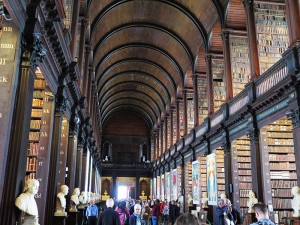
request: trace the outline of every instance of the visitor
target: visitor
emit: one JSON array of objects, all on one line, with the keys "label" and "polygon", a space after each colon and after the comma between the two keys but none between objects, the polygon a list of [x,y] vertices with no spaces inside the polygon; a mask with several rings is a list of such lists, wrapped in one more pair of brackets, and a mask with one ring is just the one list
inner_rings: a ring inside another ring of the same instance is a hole
[{"label": "visitor", "polygon": [[152,209],[152,225],[158,225],[157,221],[160,215],[160,202],[157,198],[155,201],[155,203]]},{"label": "visitor", "polygon": [[273,222],[269,219],[270,213],[266,204],[259,202],[253,206],[255,214],[256,217],[258,221],[254,223],[250,224],[251,225],[275,225],[274,222]]},{"label": "visitor", "polygon": [[142,225],[141,220],[141,205],[139,204],[135,204],[134,207],[134,213],[130,216],[129,221],[129,225]]},{"label": "visitor", "polygon": [[98,207],[93,203],[95,203],[93,198],[92,200],[91,198],[90,203],[86,210],[86,216],[88,220],[88,225],[97,225],[98,213]]},{"label": "visitor", "polygon": [[120,203],[119,201],[119,207],[118,205],[117,213],[119,214],[120,222],[121,225],[127,225],[129,222],[130,213],[128,209],[126,207],[126,203],[125,201],[121,201]]},{"label": "visitor", "polygon": [[120,223],[119,214],[115,211],[113,209],[114,204],[114,200],[110,198],[111,199],[107,199],[106,203],[107,209],[103,211],[101,215],[100,216],[99,220],[98,225],[120,225]]}]

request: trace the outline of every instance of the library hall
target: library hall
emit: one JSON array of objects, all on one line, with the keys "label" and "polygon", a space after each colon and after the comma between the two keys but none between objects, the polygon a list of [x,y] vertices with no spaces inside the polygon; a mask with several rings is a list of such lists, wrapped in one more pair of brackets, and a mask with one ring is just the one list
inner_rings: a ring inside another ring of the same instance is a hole
[{"label": "library hall", "polygon": [[[104,212],[118,213],[122,225],[123,210],[130,211],[129,225],[181,224],[177,216],[189,216],[202,225],[248,225],[261,219],[255,203],[264,203],[269,219],[277,225],[300,225],[300,0],[0,0],[0,225],[106,225]],[[219,216],[218,211],[223,203],[231,211]],[[144,212],[149,209],[150,215]]]}]

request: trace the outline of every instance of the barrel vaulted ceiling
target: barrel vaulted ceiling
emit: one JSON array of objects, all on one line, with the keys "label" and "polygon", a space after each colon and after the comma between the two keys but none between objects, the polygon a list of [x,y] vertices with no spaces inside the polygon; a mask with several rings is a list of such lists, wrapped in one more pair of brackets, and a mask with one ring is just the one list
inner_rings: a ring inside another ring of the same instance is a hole
[{"label": "barrel vaulted ceiling", "polygon": [[[99,101],[100,119],[102,126],[118,111],[130,111],[141,116],[151,129],[155,128],[164,115],[168,114],[176,98],[182,95],[182,89],[190,87],[192,73],[205,72],[204,57],[205,53],[209,51],[210,46],[214,46],[211,40],[215,34],[219,39],[220,34],[212,31],[218,31],[218,24],[224,27],[225,15],[233,7],[242,7],[242,0],[127,0],[92,0],[80,6],[87,9],[88,18],[90,22],[89,31],[89,41],[93,50],[92,60],[95,73]],[[234,26],[244,26],[242,22],[232,22]],[[232,14],[229,21],[238,21]],[[216,40],[216,49],[220,40]]]}]

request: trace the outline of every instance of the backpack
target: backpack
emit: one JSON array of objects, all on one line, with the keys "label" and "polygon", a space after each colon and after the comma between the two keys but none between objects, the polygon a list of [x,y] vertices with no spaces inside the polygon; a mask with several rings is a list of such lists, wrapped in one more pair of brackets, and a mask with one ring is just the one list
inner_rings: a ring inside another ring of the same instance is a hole
[{"label": "backpack", "polygon": [[120,225],[127,225],[128,223],[128,218],[126,214],[127,213],[121,212],[119,213]]}]

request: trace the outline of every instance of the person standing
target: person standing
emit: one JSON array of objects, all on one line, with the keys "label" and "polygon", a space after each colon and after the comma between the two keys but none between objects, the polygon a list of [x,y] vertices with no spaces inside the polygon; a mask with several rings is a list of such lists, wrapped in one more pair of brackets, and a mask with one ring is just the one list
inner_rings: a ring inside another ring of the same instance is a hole
[{"label": "person standing", "polygon": [[158,225],[157,221],[160,215],[160,202],[157,198],[155,201],[155,203],[152,209],[152,225]]},{"label": "person standing", "polygon": [[141,205],[139,204],[135,204],[134,207],[134,213],[130,216],[129,221],[129,225],[142,225],[141,222]]},{"label": "person standing", "polygon": [[90,201],[90,205],[87,207],[86,212],[86,216],[88,220],[88,225],[97,225],[98,212],[98,208],[94,203],[94,199],[91,199]]},{"label": "person standing", "polygon": [[114,200],[110,198],[111,199],[107,199],[106,203],[107,209],[103,211],[99,219],[98,224],[99,225],[120,225],[120,223],[119,214],[115,211],[113,209],[114,204]]},{"label": "person standing", "polygon": [[250,224],[251,225],[275,225],[274,222],[269,219],[270,213],[266,204],[259,202],[253,206],[255,214],[256,217],[258,221],[254,223]]},{"label": "person standing", "polygon": [[174,224],[176,220],[180,215],[180,209],[176,202],[173,199],[170,204],[169,211],[169,218],[172,225],[174,225]]}]

